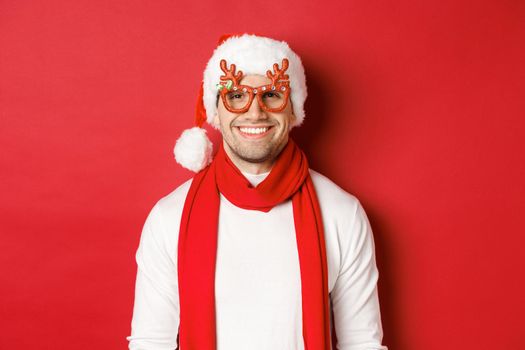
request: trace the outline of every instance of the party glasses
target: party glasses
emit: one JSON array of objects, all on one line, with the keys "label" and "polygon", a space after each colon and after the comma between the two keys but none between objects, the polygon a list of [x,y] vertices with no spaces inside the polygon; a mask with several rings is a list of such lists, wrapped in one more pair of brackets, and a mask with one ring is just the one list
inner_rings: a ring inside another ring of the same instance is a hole
[{"label": "party glasses", "polygon": [[282,68],[280,68],[276,62],[273,66],[273,74],[269,69],[266,73],[267,77],[271,79],[272,83],[256,87],[245,85],[241,85],[240,82],[244,76],[242,71],[236,72],[236,68],[235,64],[231,64],[228,70],[227,63],[223,58],[220,62],[220,67],[225,74],[220,77],[221,82],[217,85],[223,102],[226,109],[233,113],[244,113],[249,109],[255,97],[260,107],[267,112],[281,112],[286,106],[290,95],[289,76],[283,73],[287,70],[289,63],[285,57],[282,61]]}]

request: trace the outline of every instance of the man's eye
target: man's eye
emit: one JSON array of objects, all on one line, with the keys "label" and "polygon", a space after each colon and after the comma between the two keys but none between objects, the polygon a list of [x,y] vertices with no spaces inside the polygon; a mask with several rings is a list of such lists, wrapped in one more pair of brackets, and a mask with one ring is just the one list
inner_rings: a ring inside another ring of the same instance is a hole
[{"label": "man's eye", "polygon": [[280,98],[280,95],[278,93],[272,92],[268,92],[263,95],[263,98]]},{"label": "man's eye", "polygon": [[228,98],[231,99],[239,99],[243,97],[243,95],[239,93],[234,93],[236,94],[228,94]]}]

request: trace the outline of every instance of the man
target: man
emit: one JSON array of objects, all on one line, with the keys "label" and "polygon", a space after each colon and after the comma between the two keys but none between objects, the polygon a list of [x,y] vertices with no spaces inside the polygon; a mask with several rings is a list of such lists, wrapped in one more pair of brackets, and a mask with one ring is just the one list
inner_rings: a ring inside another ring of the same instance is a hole
[{"label": "man", "polygon": [[[197,110],[197,127],[185,131],[175,146],[176,161],[198,173],[155,204],[145,223],[136,257],[138,265],[132,331],[128,339],[130,349],[234,350],[329,350],[333,347],[342,350],[386,350],[381,344],[383,336],[377,290],[378,273],[375,261],[374,243],[370,224],[358,199],[308,167],[306,156],[289,137],[290,130],[303,122],[306,91],[304,70],[300,59],[285,42],[252,35],[228,37],[217,47],[206,68]],[[211,144],[200,127],[205,120],[220,130],[223,139],[214,158],[211,157]]]}]

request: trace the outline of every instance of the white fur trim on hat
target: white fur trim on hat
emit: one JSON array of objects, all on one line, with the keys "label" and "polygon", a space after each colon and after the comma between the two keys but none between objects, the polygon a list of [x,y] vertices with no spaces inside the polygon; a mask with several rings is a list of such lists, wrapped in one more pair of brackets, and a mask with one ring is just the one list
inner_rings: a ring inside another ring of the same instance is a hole
[{"label": "white fur trim on hat", "polygon": [[176,161],[182,166],[192,171],[197,172],[205,168],[212,160],[212,154],[213,146],[206,134],[206,130],[198,127],[194,127],[185,130],[178,139],[174,148],[174,153]]},{"label": "white fur trim on hat", "polygon": [[225,59],[229,67],[232,63],[236,65],[237,71],[241,70],[246,75],[253,74],[266,75],[267,70],[273,71],[273,64],[277,63],[280,67],[283,58],[287,58],[289,62],[289,67],[286,72],[289,76],[291,91],[291,100],[296,120],[292,126],[298,126],[302,124],[305,115],[304,105],[307,95],[306,79],[303,66],[300,57],[292,51],[286,42],[248,34],[234,36],[229,38],[216,48],[205,69],[203,83],[203,100],[206,111],[207,122],[217,129],[212,120],[217,112],[217,99],[218,91],[216,86],[220,81],[220,76],[224,74],[220,67],[220,60]]}]

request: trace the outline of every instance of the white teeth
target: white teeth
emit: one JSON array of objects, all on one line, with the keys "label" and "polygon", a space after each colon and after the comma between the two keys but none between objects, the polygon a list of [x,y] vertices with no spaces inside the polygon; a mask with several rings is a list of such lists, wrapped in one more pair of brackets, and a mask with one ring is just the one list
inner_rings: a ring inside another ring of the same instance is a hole
[{"label": "white teeth", "polygon": [[260,134],[264,133],[269,129],[268,127],[260,128],[252,128],[243,127],[239,128],[241,132],[251,134]]}]

